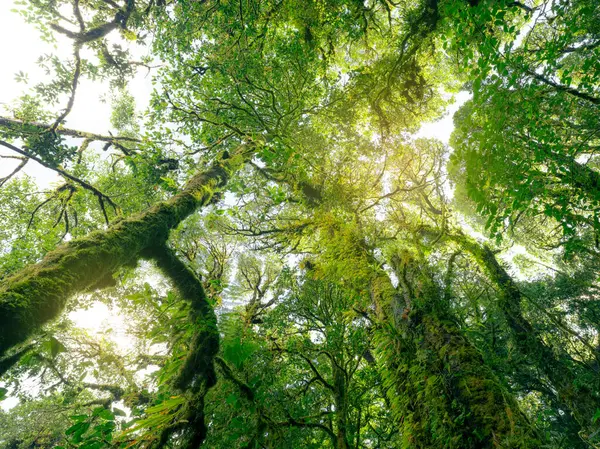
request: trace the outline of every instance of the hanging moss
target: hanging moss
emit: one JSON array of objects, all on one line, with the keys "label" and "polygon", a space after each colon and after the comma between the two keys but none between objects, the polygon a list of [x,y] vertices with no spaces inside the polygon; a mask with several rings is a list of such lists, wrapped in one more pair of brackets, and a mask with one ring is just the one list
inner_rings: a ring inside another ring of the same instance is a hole
[{"label": "hanging moss", "polygon": [[105,279],[121,266],[135,262],[144,250],[166,241],[171,230],[198,208],[209,203],[216,192],[225,186],[231,174],[243,164],[244,154],[240,152],[231,157],[224,158],[205,171],[200,172],[191,178],[184,190],[167,201],[158,204],[139,214],[116,223],[104,231],[98,231],[58,247],[37,264],[29,266],[12,276],[3,280],[0,286],[0,357],[15,344],[23,341],[43,324],[56,317],[63,309],[68,298],[74,294],[89,289],[101,279]]},{"label": "hanging moss", "polygon": [[12,354],[0,359],[0,377],[5,374],[8,370],[20,360],[24,355],[33,350],[37,346],[34,344],[30,344],[16,351]]}]

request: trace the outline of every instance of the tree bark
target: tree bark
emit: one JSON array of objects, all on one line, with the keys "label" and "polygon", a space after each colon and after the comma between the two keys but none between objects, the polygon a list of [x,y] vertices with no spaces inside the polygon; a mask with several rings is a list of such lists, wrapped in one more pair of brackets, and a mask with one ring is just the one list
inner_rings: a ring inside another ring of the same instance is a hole
[{"label": "tree bark", "polygon": [[549,158],[559,162],[562,167],[566,168],[566,173],[557,175],[563,182],[570,185],[584,194],[592,201],[600,201],[600,173],[586,165],[579,163],[572,157],[559,154],[554,152],[549,154]]},{"label": "tree bark", "polygon": [[463,235],[453,234],[447,237],[469,252],[499,290],[499,297],[498,306],[508,323],[519,351],[535,364],[549,380],[556,390],[559,401],[570,410],[581,427],[589,430],[592,425],[592,418],[596,410],[600,408],[600,402],[594,392],[584,389],[577,389],[576,375],[570,366],[559,359],[552,349],[546,345],[539,334],[523,315],[521,305],[523,298],[521,291],[512,278],[499,263],[490,248],[475,241]]},{"label": "tree bark", "polygon": [[95,232],[60,246],[46,255],[41,262],[27,267],[2,281],[0,285],[0,357],[13,346],[24,341],[38,328],[59,315],[71,295],[94,288],[99,281],[111,277],[116,270],[123,266],[134,264],[142,257],[142,253],[149,248],[164,244],[169,236],[169,232],[197,209],[208,204],[214,197],[215,193],[225,186],[233,172],[243,164],[245,154],[243,148],[230,157],[226,155],[211,167],[194,175],[182,191],[170,199],[153,206],[141,213],[116,223],[105,230]]},{"label": "tree bark", "polygon": [[527,70],[527,74],[531,76],[535,79],[545,84],[553,87],[558,91],[562,92],[567,93],[576,97],[590,102],[596,105],[600,105],[600,98],[595,97],[588,93],[579,91],[576,89],[569,86],[563,85],[553,81],[544,76],[532,71]]},{"label": "tree bark", "polygon": [[332,361],[333,380],[335,411],[336,433],[336,449],[351,449],[348,440],[348,395],[346,377],[346,373]]},{"label": "tree bark", "polygon": [[532,449],[540,447],[541,443],[535,431],[519,408],[513,397],[503,388],[494,374],[485,364],[477,349],[469,342],[452,319],[449,311],[441,299],[443,295],[427,277],[427,271],[412,261],[396,275],[404,281],[400,283],[403,295],[390,295],[393,287],[387,274],[381,272],[378,276],[379,291],[387,292],[385,296],[375,295],[382,301],[403,301],[400,305],[381,304],[376,307],[381,310],[403,310],[402,315],[388,313],[385,321],[377,328],[378,353],[385,366],[383,375],[394,414],[399,422],[403,448],[424,448],[439,447],[467,449],[497,448]]}]

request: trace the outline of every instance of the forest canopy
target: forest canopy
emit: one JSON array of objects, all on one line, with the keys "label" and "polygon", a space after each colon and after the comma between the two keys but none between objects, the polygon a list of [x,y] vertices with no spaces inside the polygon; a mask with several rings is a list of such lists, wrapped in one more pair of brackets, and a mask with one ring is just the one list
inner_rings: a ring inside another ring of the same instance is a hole
[{"label": "forest canopy", "polygon": [[[600,449],[600,2],[586,0],[18,0],[12,14],[50,50],[38,55],[39,80],[8,60],[2,65],[24,89],[0,111],[0,445],[4,449],[290,449],[479,449]],[[105,129],[97,128],[98,109],[87,99],[101,91],[110,110]],[[451,117],[455,126],[448,140],[439,131]],[[81,315],[91,316],[94,326],[82,326]],[[152,91],[147,99],[139,95],[142,83]],[[32,166],[51,182],[32,176]]]}]

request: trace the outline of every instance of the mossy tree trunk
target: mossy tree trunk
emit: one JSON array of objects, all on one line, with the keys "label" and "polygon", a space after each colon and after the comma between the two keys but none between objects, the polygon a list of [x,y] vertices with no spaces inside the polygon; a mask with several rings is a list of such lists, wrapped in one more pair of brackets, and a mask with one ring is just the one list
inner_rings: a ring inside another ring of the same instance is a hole
[{"label": "mossy tree trunk", "polygon": [[403,449],[442,447],[450,449],[500,448],[511,449],[531,449],[540,447],[540,440],[512,397],[502,386],[476,349],[461,332],[443,301],[443,295],[423,268],[423,264],[404,256],[400,267],[394,263],[400,283],[399,294],[392,294],[394,289],[387,275],[381,272],[376,283],[380,293],[375,296],[386,303],[378,305],[378,309],[386,310],[386,315],[377,332],[377,350],[384,367],[383,377],[393,409],[399,423]]},{"label": "mossy tree trunk", "polygon": [[168,446],[172,438],[176,437],[178,445],[183,448],[198,449],[206,437],[207,429],[204,419],[204,399],[207,392],[216,382],[216,375],[214,367],[214,361],[219,349],[219,335],[216,316],[213,308],[208,300],[201,282],[192,270],[185,265],[170,248],[163,245],[153,248],[144,255],[152,258],[158,267],[177,289],[182,298],[190,304],[190,321],[194,329],[194,336],[189,346],[188,354],[179,372],[173,381],[173,387],[187,394],[186,413],[185,418],[165,428],[162,432],[157,449],[161,449]]},{"label": "mossy tree trunk", "polygon": [[523,296],[518,286],[504,268],[500,265],[491,249],[463,235],[454,234],[448,237],[471,255],[496,286],[499,292],[498,306],[505,318],[512,332],[514,340],[519,351],[545,375],[556,390],[558,401],[564,405],[572,414],[581,427],[591,432],[594,431],[592,419],[596,410],[600,409],[600,401],[596,393],[582,386],[578,387],[577,376],[574,370],[574,364],[570,359],[563,360],[545,343],[539,333],[523,315],[521,304],[523,300]]},{"label": "mossy tree trunk", "polygon": [[348,438],[348,399],[347,376],[347,372],[337,365],[338,362],[332,361],[331,365],[333,376],[333,390],[335,407],[336,437],[336,449],[350,449]]},{"label": "mossy tree trunk", "polygon": [[211,167],[194,175],[182,191],[170,199],[153,206],[141,213],[116,223],[105,230],[93,232],[87,236],[69,242],[48,253],[41,262],[27,267],[2,281],[0,285],[0,357],[15,345],[24,341],[38,328],[59,315],[63,309],[68,298],[74,294],[92,289],[100,282],[111,278],[114,272],[122,266],[134,264],[150,248],[162,245],[166,242],[170,231],[196,210],[213,200],[215,193],[225,186],[233,172],[244,163],[244,150],[240,150],[231,157],[225,156]]}]

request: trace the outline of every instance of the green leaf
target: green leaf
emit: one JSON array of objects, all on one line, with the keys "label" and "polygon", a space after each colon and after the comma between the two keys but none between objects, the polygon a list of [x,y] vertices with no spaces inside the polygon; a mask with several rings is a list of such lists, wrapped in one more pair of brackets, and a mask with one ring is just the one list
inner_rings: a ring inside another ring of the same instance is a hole
[{"label": "green leaf", "polygon": [[106,445],[103,442],[99,441],[88,441],[79,446],[79,449],[100,449]]},{"label": "green leaf", "polygon": [[66,347],[59,341],[53,336],[52,336],[49,341],[49,347],[52,358],[55,358],[59,353],[64,352],[66,351]]},{"label": "green leaf", "polygon": [[233,393],[226,398],[226,403],[233,406],[238,402],[238,396]]},{"label": "green leaf", "polygon": [[113,410],[114,415],[117,416],[127,416],[126,412],[118,408],[114,407]]},{"label": "green leaf", "polygon": [[67,435],[72,435],[78,432],[83,428],[85,427],[85,428],[84,432],[88,427],[89,429],[89,423],[86,423],[78,422],[66,430],[65,433]]},{"label": "green leaf", "polygon": [[146,414],[150,415],[174,408],[184,403],[186,398],[180,396],[176,396],[165,401],[155,406],[146,409]]},{"label": "green leaf", "polygon": [[93,410],[93,416],[96,416],[106,420],[113,420],[114,416],[112,412],[108,409],[101,407],[99,407]]},{"label": "green leaf", "polygon": [[79,422],[66,430],[65,433],[68,436],[72,436],[71,439],[72,443],[77,444],[81,442],[83,434],[88,430],[90,426],[90,422]]},{"label": "green leaf", "polygon": [[85,415],[81,414],[83,415],[74,415],[69,417],[69,418],[77,423],[85,421],[88,417],[89,416]]}]

